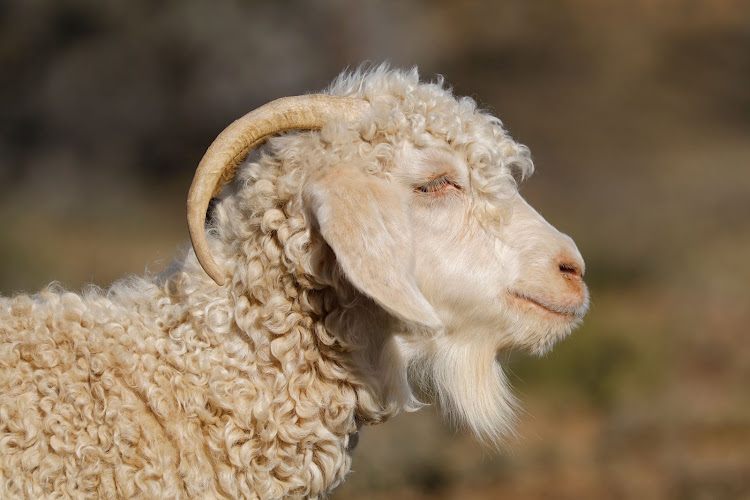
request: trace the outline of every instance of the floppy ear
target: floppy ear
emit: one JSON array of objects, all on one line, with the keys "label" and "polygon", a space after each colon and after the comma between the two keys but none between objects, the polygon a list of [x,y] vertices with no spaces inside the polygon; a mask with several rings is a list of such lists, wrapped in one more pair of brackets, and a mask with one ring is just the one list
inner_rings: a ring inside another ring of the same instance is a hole
[{"label": "floppy ear", "polygon": [[334,252],[339,265],[350,282],[358,289],[392,314],[404,320],[434,329],[440,328],[442,324],[432,307],[421,293],[416,283],[411,226],[404,194],[386,181],[349,166],[331,167],[310,180],[305,190],[305,201],[318,223],[321,234]]}]

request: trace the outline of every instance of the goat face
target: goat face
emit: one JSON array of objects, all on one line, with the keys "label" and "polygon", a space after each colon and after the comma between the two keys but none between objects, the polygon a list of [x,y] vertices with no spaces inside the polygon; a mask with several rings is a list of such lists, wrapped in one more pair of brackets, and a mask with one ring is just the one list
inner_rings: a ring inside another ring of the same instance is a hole
[{"label": "goat face", "polygon": [[443,323],[448,334],[480,336],[496,350],[508,348],[526,348],[540,355],[579,324],[588,307],[588,292],[583,280],[584,262],[572,239],[556,230],[525,202],[512,183],[501,198],[490,201],[501,216],[491,221],[484,220],[476,202],[479,195],[473,189],[469,168],[465,160],[453,151],[434,147],[421,150],[407,147],[403,149],[398,176],[402,189],[410,192],[414,236],[415,272],[419,286]]},{"label": "goat face", "polygon": [[481,441],[496,443],[513,431],[515,401],[496,357],[500,349],[523,348],[541,354],[580,323],[588,305],[588,292],[582,280],[585,265],[573,241],[550,225],[521,198],[511,175],[501,175],[495,180],[506,185],[493,190],[476,186],[478,178],[463,154],[442,140],[417,147],[407,141],[393,147],[392,164],[386,176],[368,174],[368,167],[351,162],[326,168],[313,176],[305,191],[305,199],[322,237],[333,251],[339,266],[350,283],[402,322],[377,348],[375,373],[381,380],[387,400],[400,402],[406,408],[420,406],[411,389],[418,385],[435,396],[450,419],[467,425]]},{"label": "goat face", "polygon": [[486,220],[466,160],[446,143],[417,148],[406,141],[396,148],[393,165],[387,179],[375,177],[352,165],[330,167],[316,176],[307,190],[307,199],[324,239],[334,250],[337,261],[352,284],[394,315],[406,321],[446,335],[481,338],[483,344],[495,352],[507,348],[524,348],[540,354],[579,324],[588,306],[588,292],[583,282],[584,262],[573,241],[546,222],[518,193],[510,177],[503,196],[489,202],[495,212],[494,220]]}]

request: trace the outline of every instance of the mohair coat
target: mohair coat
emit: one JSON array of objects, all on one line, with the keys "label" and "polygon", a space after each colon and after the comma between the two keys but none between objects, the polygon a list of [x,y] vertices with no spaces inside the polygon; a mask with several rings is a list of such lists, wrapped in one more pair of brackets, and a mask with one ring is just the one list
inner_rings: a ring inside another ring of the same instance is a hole
[{"label": "mohair coat", "polygon": [[394,331],[411,329],[352,287],[317,229],[303,191],[311,176],[343,162],[383,179],[388,177],[396,147],[406,141],[418,145],[438,139],[455,148],[471,167],[471,181],[478,194],[474,210],[489,223],[503,218],[500,201],[516,192],[511,170],[526,176],[532,169],[527,150],[509,139],[498,120],[477,110],[471,99],[457,99],[440,83],[420,84],[416,71],[400,72],[382,67],[369,72],[342,75],[327,92],[360,97],[373,103],[373,111],[357,125],[334,120],[318,132],[293,132],[271,140],[258,160],[242,168],[236,191],[218,203],[209,233],[213,254],[226,271],[230,281],[219,287],[204,273],[190,251],[159,277],[127,278],[104,291],[93,288],[78,296],[53,286],[33,296],[0,297],[0,498],[318,498],[342,481],[350,466],[350,449],[358,429],[419,405],[406,384],[406,366],[384,364]]}]

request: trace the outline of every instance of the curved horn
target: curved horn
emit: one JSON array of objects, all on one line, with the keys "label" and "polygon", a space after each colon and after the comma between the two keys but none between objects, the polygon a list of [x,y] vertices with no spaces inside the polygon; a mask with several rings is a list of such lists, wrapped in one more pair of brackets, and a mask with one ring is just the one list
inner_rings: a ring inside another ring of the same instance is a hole
[{"label": "curved horn", "polygon": [[188,194],[188,227],[192,244],[199,262],[208,275],[220,286],[225,282],[221,271],[210,253],[205,234],[205,220],[210,200],[221,191],[224,184],[232,179],[238,166],[254,148],[261,144],[268,136],[287,130],[300,129],[320,129],[331,117],[340,116],[351,121],[358,119],[369,107],[369,103],[361,99],[318,94],[281,98],[248,113],[231,124],[219,134],[205,153],[198,167]]}]

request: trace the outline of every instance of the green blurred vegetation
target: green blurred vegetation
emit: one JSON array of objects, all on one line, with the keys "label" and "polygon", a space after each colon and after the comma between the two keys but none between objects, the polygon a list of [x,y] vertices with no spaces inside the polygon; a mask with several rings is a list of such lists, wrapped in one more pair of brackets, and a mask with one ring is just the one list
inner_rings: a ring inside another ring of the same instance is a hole
[{"label": "green blurred vegetation", "polygon": [[515,137],[531,147],[538,173],[522,187],[523,195],[554,225],[573,236],[586,259],[593,306],[583,327],[541,359],[514,352],[499,356],[526,410],[520,416],[520,437],[498,452],[481,448],[469,435],[446,428],[433,408],[364,430],[349,479],[333,498],[389,499],[600,498],[750,498],[750,343],[746,334],[750,318],[750,6],[742,0],[537,1],[405,1],[177,2],[64,0],[0,2],[0,294],[37,290],[54,279],[74,290],[93,282],[104,287],[123,274],[160,270],[185,244],[184,197],[196,164],[218,131],[244,112],[274,98],[323,88],[341,69],[389,59],[396,66],[419,65],[425,79],[442,73],[459,94],[470,95],[501,118]]}]

